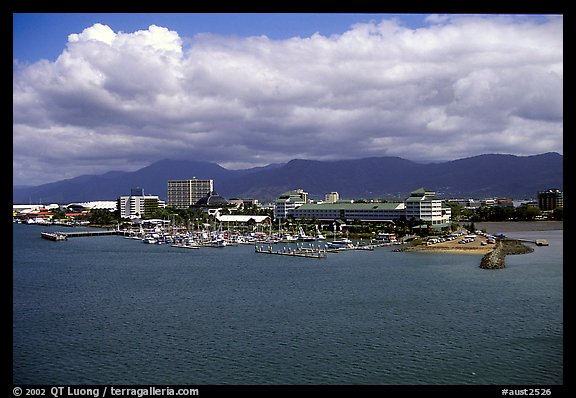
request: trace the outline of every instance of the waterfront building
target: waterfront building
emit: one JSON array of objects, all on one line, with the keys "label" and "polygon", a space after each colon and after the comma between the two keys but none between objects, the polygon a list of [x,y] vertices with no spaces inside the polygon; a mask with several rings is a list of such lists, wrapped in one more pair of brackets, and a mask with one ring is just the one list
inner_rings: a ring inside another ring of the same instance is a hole
[{"label": "waterfront building", "polygon": [[275,219],[285,219],[296,209],[308,202],[308,193],[300,189],[284,192],[274,203],[274,215]]},{"label": "waterfront building", "polygon": [[193,205],[204,196],[214,191],[214,182],[212,179],[204,180],[193,178],[192,179],[182,180],[169,180],[167,188],[167,205],[176,208],[188,208]]},{"label": "waterfront building", "polygon": [[412,192],[404,202],[390,202],[354,203],[350,202],[324,203],[315,204],[311,203],[303,204],[293,209],[289,210],[288,214],[296,219],[316,219],[320,221],[347,220],[353,220],[375,222],[391,222],[402,218],[419,220],[429,223],[434,228],[442,228],[450,226],[451,216],[451,209],[443,203],[443,200],[437,199],[434,192],[422,188]]},{"label": "waterfront building", "polygon": [[451,209],[443,203],[443,200],[437,199],[434,192],[421,188],[420,189],[413,191],[405,201],[405,215],[406,219],[414,219],[423,221],[429,223],[435,228],[446,227],[450,225],[451,215]]},{"label": "waterfront building", "polygon": [[404,214],[405,206],[403,202],[379,203],[348,203],[340,202],[336,203],[304,204],[293,210],[289,213],[296,219],[316,219],[320,221],[330,221],[338,219],[348,220],[389,222],[399,218]]},{"label": "waterfront building", "polygon": [[94,210],[107,210],[111,212],[117,210],[118,206],[118,201],[90,201],[88,202],[77,202],[71,203],[62,207],[67,210],[75,212],[89,211]]},{"label": "waterfront building", "polygon": [[206,195],[199,199],[193,206],[194,208],[198,208],[210,215],[218,216],[221,210],[224,208],[235,206],[232,202],[232,204],[224,198],[216,193],[215,191],[211,191]]},{"label": "waterfront building", "polygon": [[159,208],[165,207],[165,202],[163,201],[157,196],[149,195],[135,196],[129,195],[131,196],[120,196],[118,199],[117,206],[120,211],[120,216],[123,218],[140,218]]},{"label": "waterfront building", "polygon": [[563,192],[558,189],[547,189],[549,190],[538,192],[538,200],[539,208],[543,211],[548,211],[556,209],[556,208],[563,207]]}]

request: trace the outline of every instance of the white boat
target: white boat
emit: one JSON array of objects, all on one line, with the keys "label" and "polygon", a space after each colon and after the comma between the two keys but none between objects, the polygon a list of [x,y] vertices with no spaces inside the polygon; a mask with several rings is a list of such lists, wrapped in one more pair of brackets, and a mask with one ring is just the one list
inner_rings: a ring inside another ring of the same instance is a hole
[{"label": "white boat", "polygon": [[297,240],[297,238],[292,235],[288,233],[284,233],[281,238],[280,241],[284,243],[296,242]]},{"label": "white boat", "polygon": [[221,238],[217,238],[217,239],[211,241],[208,245],[208,246],[213,247],[222,248],[227,246],[228,245],[227,241]]},{"label": "white boat", "polygon": [[342,238],[340,239],[326,242],[326,247],[330,249],[340,249],[353,248],[354,246],[351,240],[347,238]]},{"label": "white boat", "polygon": [[147,244],[155,244],[159,241],[153,237],[145,237],[142,241]]},{"label": "white boat", "polygon": [[179,243],[177,244],[171,244],[171,247],[181,248],[190,249],[199,249],[200,247],[200,246],[194,243],[195,244],[183,243]]},{"label": "white boat", "polygon": [[307,241],[307,242],[316,240],[315,239],[315,237],[313,236],[306,235],[302,227],[299,227],[299,233],[296,239],[298,241]]}]

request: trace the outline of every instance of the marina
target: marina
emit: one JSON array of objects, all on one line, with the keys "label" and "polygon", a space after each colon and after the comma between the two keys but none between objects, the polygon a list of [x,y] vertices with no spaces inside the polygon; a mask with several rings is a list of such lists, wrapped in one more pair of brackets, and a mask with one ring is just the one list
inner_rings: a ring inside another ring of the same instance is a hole
[{"label": "marina", "polygon": [[[126,239],[138,241],[151,245],[166,245],[173,248],[197,250],[203,248],[223,248],[241,245],[255,245],[254,252],[258,254],[265,254],[289,256],[293,257],[323,259],[327,257],[328,253],[337,253],[356,250],[372,251],[376,248],[402,244],[401,240],[382,240],[380,236],[369,241],[353,241],[347,238],[328,240],[322,236],[320,240],[310,236],[305,239],[297,239],[286,233],[276,234],[254,233],[240,233],[234,230],[204,231],[192,231],[182,232],[166,231],[159,227],[151,229],[127,230],[114,229],[104,230],[92,230],[88,228],[82,231],[66,232],[42,232],[40,237],[54,241],[62,241],[72,237],[94,237],[116,235],[121,235]],[[275,249],[273,247],[281,244],[285,245]],[[304,236],[300,230],[300,237]]]}]

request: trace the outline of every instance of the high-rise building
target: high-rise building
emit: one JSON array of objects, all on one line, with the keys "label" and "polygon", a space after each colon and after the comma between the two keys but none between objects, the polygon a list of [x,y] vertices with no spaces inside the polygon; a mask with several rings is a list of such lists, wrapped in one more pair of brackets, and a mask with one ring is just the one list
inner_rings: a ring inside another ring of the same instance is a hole
[{"label": "high-rise building", "polygon": [[177,208],[187,208],[195,204],[199,200],[214,190],[214,184],[212,179],[208,180],[201,180],[194,178],[186,180],[169,180],[167,188],[167,205]]},{"label": "high-rise building", "polygon": [[538,192],[538,200],[539,208],[543,211],[553,210],[560,207],[563,207],[563,192],[558,189],[547,189],[549,190]]},{"label": "high-rise building", "polygon": [[120,211],[120,216],[123,218],[142,218],[144,215],[149,214],[159,208],[165,207],[165,201],[160,200],[158,196],[146,195],[148,196],[140,195],[132,195],[128,196],[119,196],[117,203],[117,207]]}]

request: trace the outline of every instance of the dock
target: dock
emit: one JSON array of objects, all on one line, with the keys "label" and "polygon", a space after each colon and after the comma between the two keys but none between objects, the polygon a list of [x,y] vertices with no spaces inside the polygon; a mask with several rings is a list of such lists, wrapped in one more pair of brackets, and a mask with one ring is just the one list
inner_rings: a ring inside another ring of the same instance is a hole
[{"label": "dock", "polygon": [[530,240],[528,239],[515,239],[518,241],[536,244],[538,246],[549,246],[549,244],[547,240],[543,239]]},{"label": "dock", "polygon": [[41,235],[42,238],[54,241],[60,241],[67,240],[67,235],[63,233],[59,232],[54,233],[42,232]]},{"label": "dock", "polygon": [[110,230],[105,231],[87,231],[65,232],[60,231],[56,232],[42,232],[41,237],[46,239],[55,241],[60,240],[67,240],[68,238],[77,237],[103,236],[108,235],[124,235],[124,231]]},{"label": "dock", "polygon": [[297,257],[311,258],[315,258],[319,259],[328,257],[325,250],[314,250],[307,248],[290,248],[282,250],[274,251],[272,250],[271,246],[264,248],[264,246],[259,246],[255,245],[255,252],[262,254],[283,255]]}]

